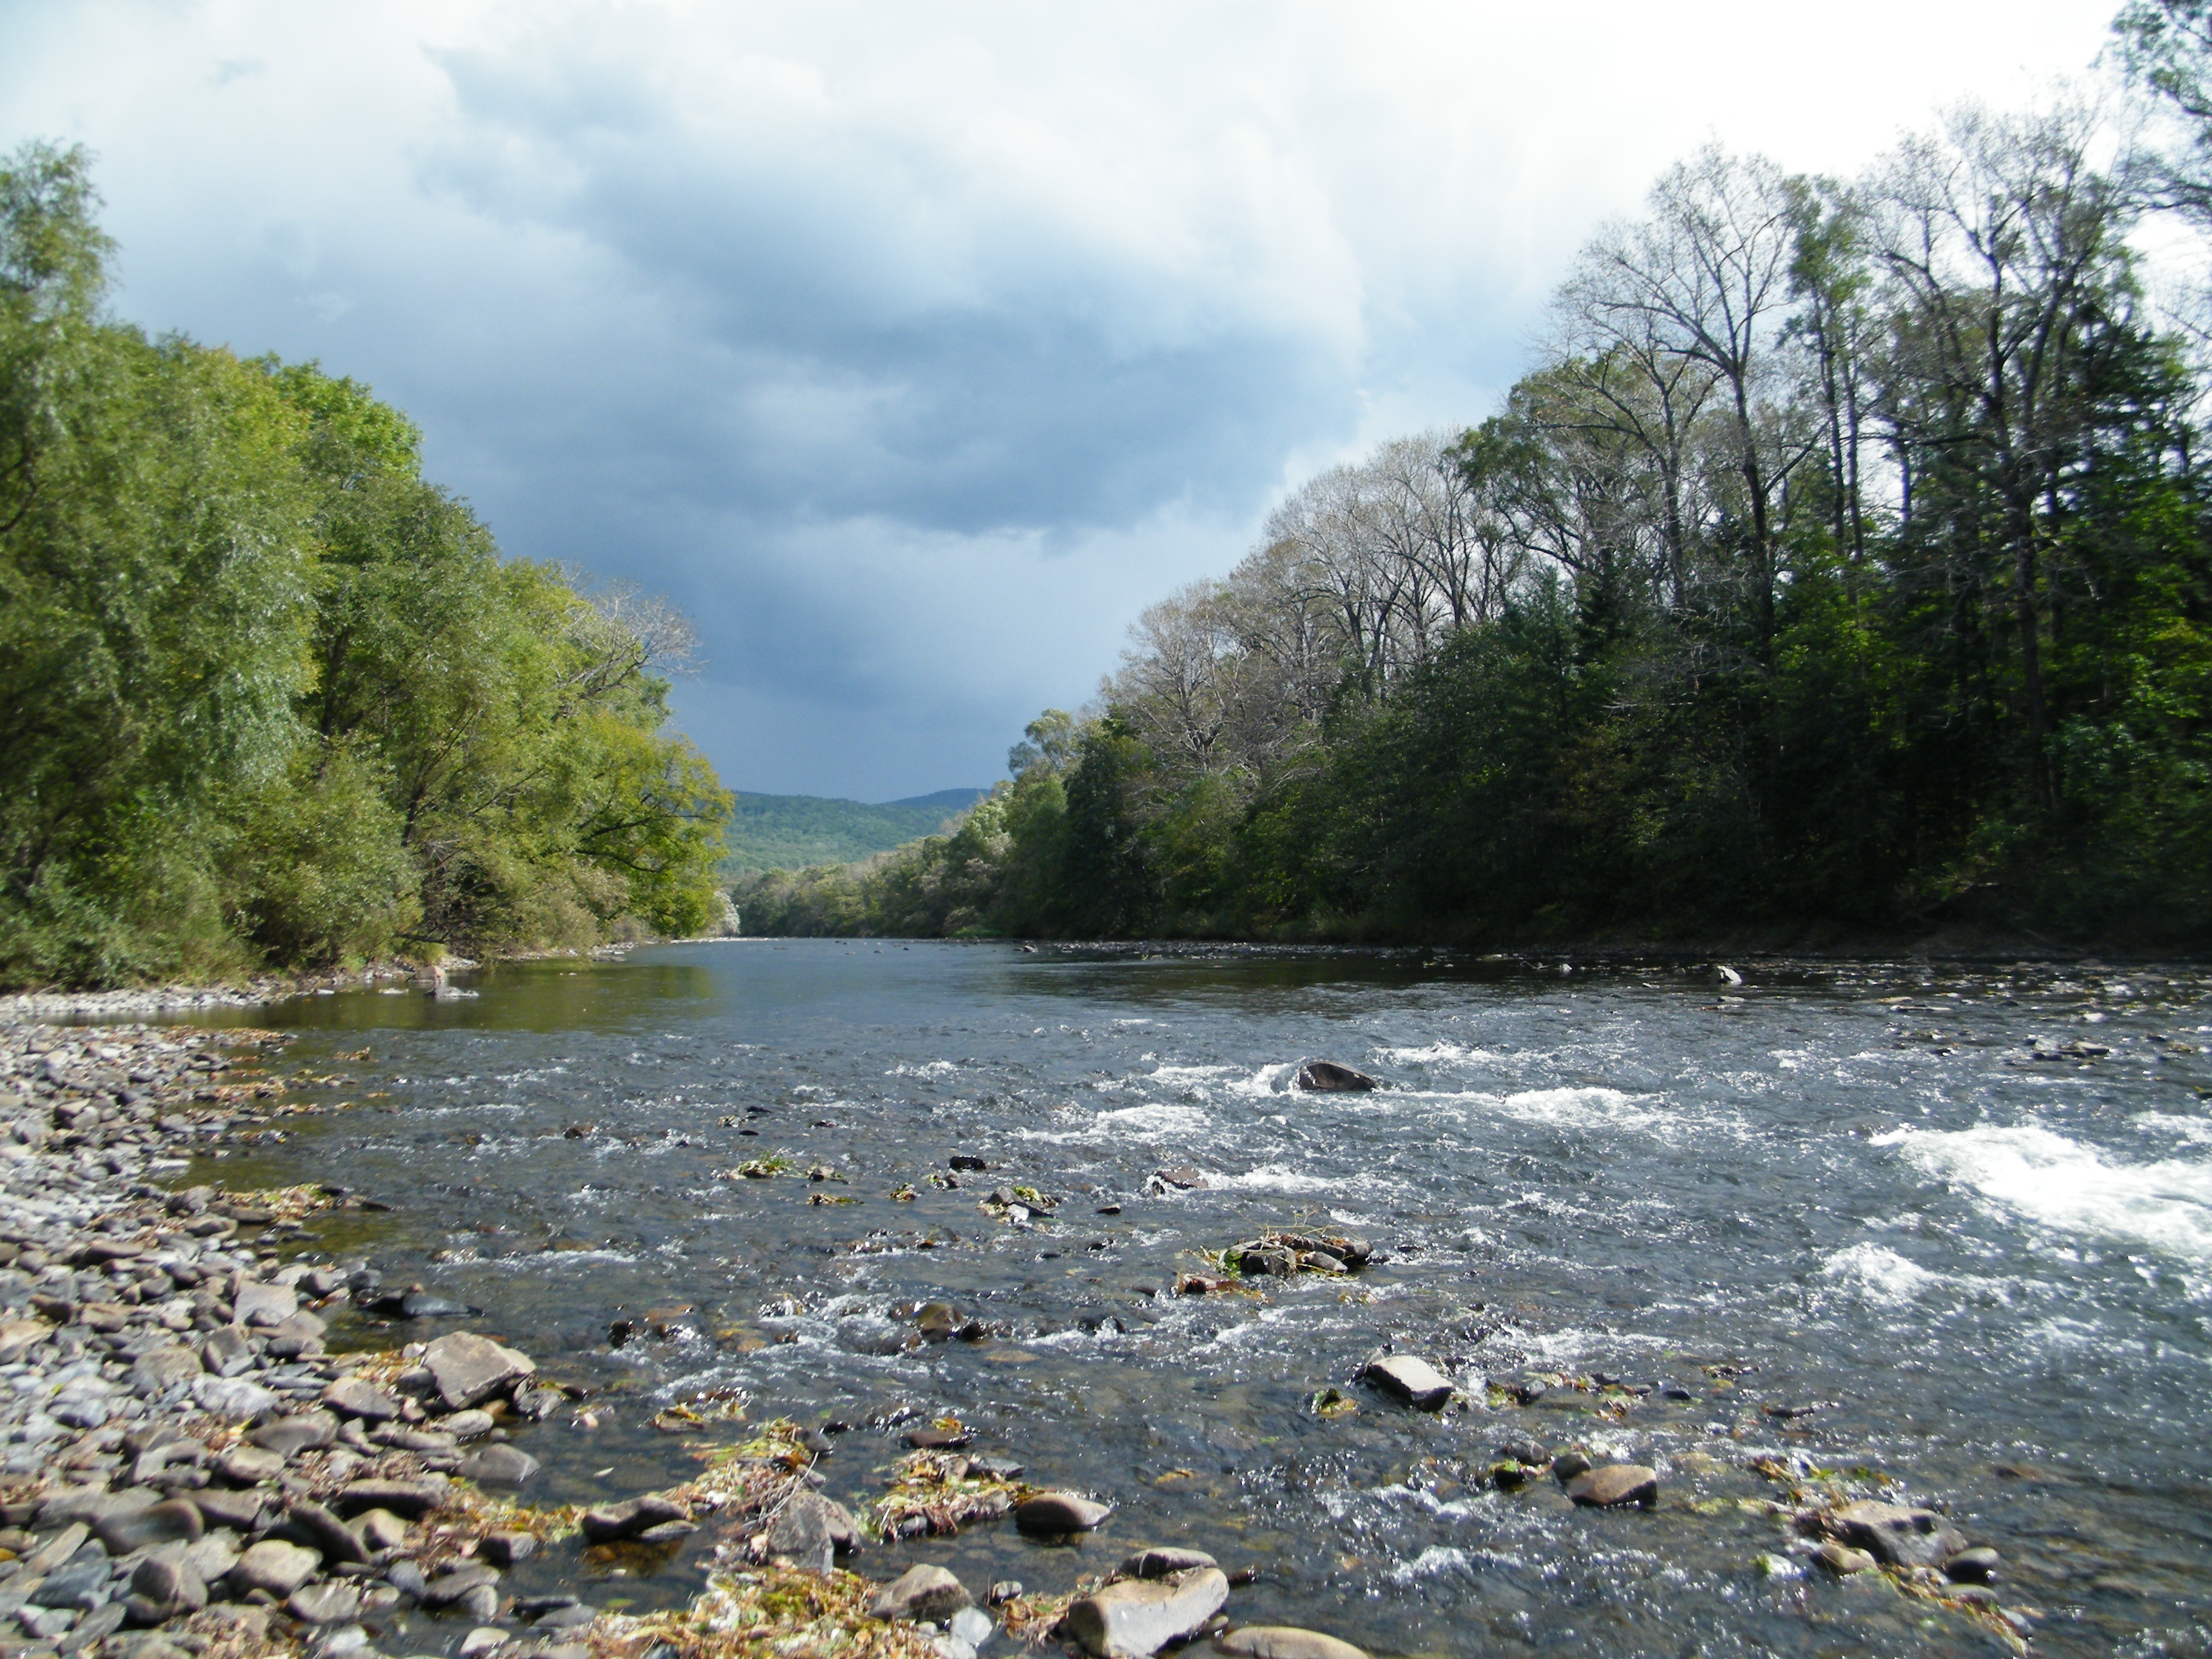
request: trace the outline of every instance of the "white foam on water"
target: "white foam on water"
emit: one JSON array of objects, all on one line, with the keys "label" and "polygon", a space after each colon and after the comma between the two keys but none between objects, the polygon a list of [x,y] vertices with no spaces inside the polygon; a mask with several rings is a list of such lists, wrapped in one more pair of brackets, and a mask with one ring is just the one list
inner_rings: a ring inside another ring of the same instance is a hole
[{"label": "white foam on water", "polygon": [[2212,1163],[2174,1158],[2137,1164],[2110,1158],[2098,1149],[2033,1123],[2009,1127],[1985,1126],[1946,1133],[1905,1127],[1872,1139],[1871,1145],[1896,1146],[1925,1174],[1971,1189],[2004,1209],[2047,1228],[2142,1244],[2195,1263],[2212,1263]]},{"label": "white foam on water", "polygon": [[1432,1546],[1423,1550],[1419,1556],[1393,1570],[1391,1577],[1399,1584],[1411,1584],[1424,1579],[1459,1573],[1472,1573],[1473,1566],[1468,1553],[1456,1547]]},{"label": "white foam on water", "polygon": [[1261,1066],[1249,1077],[1225,1085],[1228,1093],[1248,1097],[1265,1097],[1279,1092],[1276,1087],[1277,1080],[1295,1069],[1295,1062],[1281,1062]]},{"label": "white foam on water", "polygon": [[1849,1289],[1867,1301],[1887,1306],[1903,1305],[1923,1292],[1943,1285],[1942,1277],[1921,1267],[1897,1252],[1881,1245],[1863,1243],[1836,1251],[1824,1260],[1820,1271],[1821,1276]]},{"label": "white foam on water", "polygon": [[1570,1086],[1501,1094],[1492,1091],[1409,1091],[1410,1098],[1451,1103],[1496,1110],[1525,1121],[1560,1127],[1648,1129],[1668,1127],[1669,1119],[1639,1103],[1639,1097],[1604,1086]]},{"label": "white foam on water", "polygon": [[1331,1179],[1305,1174],[1284,1164],[1268,1164],[1237,1176],[1209,1176],[1209,1183],[1216,1188],[1300,1194],[1328,1192],[1350,1183],[1353,1177]]},{"label": "white foam on water", "polygon": [[1424,1047],[1385,1048],[1375,1051],[1380,1058],[1391,1063],[1404,1065],[1432,1064],[1447,1061],[1496,1061],[1504,1057],[1480,1047],[1464,1047],[1440,1041]]},{"label": "white foam on water", "polygon": [[1185,1085],[1204,1084],[1235,1073],[1239,1068],[1217,1065],[1194,1065],[1182,1066],[1161,1064],[1158,1066],[1146,1080],[1162,1086]]},{"label": "white foam on water", "polygon": [[959,1069],[950,1060],[939,1060],[915,1066],[901,1061],[885,1073],[884,1076],[935,1079],[951,1077]]},{"label": "white foam on water", "polygon": [[1097,1113],[1085,1126],[1063,1130],[1017,1129],[1017,1139],[1059,1144],[1105,1140],[1146,1140],[1185,1139],[1209,1133],[1212,1121],[1203,1110],[1193,1105],[1174,1103],[1150,1103]]},{"label": "white foam on water", "polygon": [[2131,1121],[2142,1132],[2172,1134],[2191,1144],[2212,1145],[2212,1119],[2151,1112],[2136,1115]]}]

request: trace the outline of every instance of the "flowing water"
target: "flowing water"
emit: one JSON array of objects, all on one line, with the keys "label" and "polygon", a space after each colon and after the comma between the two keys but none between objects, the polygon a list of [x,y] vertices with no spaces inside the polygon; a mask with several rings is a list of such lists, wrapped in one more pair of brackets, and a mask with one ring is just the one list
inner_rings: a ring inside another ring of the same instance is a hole
[{"label": "flowing water", "polygon": [[[1188,1543],[1260,1574],[1230,1605],[1239,1621],[1302,1623],[1383,1653],[1975,1654],[2006,1651],[1990,1630],[1863,1578],[1771,1577],[1753,1563],[1793,1534],[1753,1504],[1778,1489],[1746,1466],[1765,1454],[1948,1514],[2003,1554],[2000,1600],[2033,1611],[2032,1650],[2056,1654],[2212,1652],[2212,977],[2196,969],[1746,963],[1740,988],[1704,966],[1386,954],[753,940],[651,948],[617,963],[520,963],[474,976],[458,1001],[368,992],[303,999],[252,1018],[297,1030],[287,1064],[329,1073],[349,1110],[284,1121],[288,1136],[179,1175],[244,1188],[335,1179],[397,1207],[325,1224],[311,1248],[464,1299],[556,1376],[597,1389],[584,1413],[520,1430],[545,1500],[613,1498],[686,1478],[702,1438],[655,1431],[655,1412],[713,1390],[742,1389],[750,1417],[842,1422],[828,1489],[861,1511],[916,1420],[955,1416],[1038,1483],[1090,1490],[1119,1507],[1079,1548],[1030,1544],[1005,1524],[872,1548],[859,1565],[880,1579],[916,1559],[1054,1592],[1145,1543]],[[1379,1259],[1353,1280],[1267,1281],[1263,1295],[1168,1295],[1206,1250],[1291,1225],[1364,1235]],[[1502,1441],[1528,1437],[1661,1469],[1656,1510],[1575,1511],[1550,1481],[1502,1494],[1480,1481]],[[1384,1341],[1443,1364],[1476,1401],[1438,1418],[1395,1406],[1352,1380]],[[594,1600],[641,1607],[689,1596],[705,1571],[697,1547],[594,1589]],[[915,1306],[937,1299],[987,1323],[988,1340],[915,1345]],[[1372,1094],[1294,1092],[1303,1056],[1358,1065],[1384,1080]],[[1651,1385],[1649,1393],[1557,1385],[1525,1407],[1481,1385],[1530,1373]],[[1022,1224],[980,1206],[997,1184],[1032,1186],[1061,1202]],[[332,1340],[376,1346],[453,1327],[349,1320]],[[781,1153],[799,1172],[759,1180],[721,1173]],[[1154,1171],[1188,1164],[1206,1186],[1155,1191]],[[1323,1416],[1313,1398],[1334,1385],[1358,1409]],[[955,1152],[992,1166],[937,1187]]]}]

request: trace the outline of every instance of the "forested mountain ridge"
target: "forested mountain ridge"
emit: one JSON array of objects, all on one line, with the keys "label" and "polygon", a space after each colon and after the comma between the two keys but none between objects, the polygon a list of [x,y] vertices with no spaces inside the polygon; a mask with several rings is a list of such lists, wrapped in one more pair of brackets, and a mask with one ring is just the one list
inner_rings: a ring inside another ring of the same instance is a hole
[{"label": "forested mountain ridge", "polygon": [[104,313],[109,255],[83,151],[30,144],[0,169],[0,984],[91,985],[335,962],[385,952],[588,944],[623,926],[689,933],[722,913],[713,879],[728,800],[702,755],[666,730],[666,670],[682,659],[689,632],[666,608],[618,592],[587,592],[557,568],[502,556],[467,505],[422,477],[416,428],[350,380],[138,331]]},{"label": "forested mountain ridge", "polygon": [[775,870],[797,870],[816,866],[856,862],[931,834],[989,792],[980,789],[956,789],[886,803],[871,804],[832,798],[737,793],[726,836],[729,848],[720,867],[734,878]]},{"label": "forested mountain ridge", "polygon": [[[756,931],[1515,940],[1620,933],[1684,939],[1760,927],[1911,929],[1949,917],[2072,937],[2197,945],[2212,934],[2212,477],[2204,462],[2204,374],[2186,338],[2148,305],[2131,236],[2147,213],[2212,202],[2203,146],[2171,159],[2134,149],[2084,106],[2012,118],[1967,111],[1845,183],[1709,149],[1661,178],[1644,217],[1604,229],[1559,289],[1540,358],[1479,427],[1400,440],[1292,491],[1227,580],[1194,584],[1146,612],[1094,714],[1046,713],[1010,760],[1014,776],[957,830],[860,868],[761,880],[738,896]],[[2203,84],[2204,41],[2160,30],[2186,7],[2148,7],[2130,41]]]}]

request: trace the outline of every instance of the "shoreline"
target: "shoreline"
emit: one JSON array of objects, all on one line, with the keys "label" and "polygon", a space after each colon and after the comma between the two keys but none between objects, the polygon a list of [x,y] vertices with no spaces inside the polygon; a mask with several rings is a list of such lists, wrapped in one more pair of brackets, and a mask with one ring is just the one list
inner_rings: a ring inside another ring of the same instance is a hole
[{"label": "shoreline", "polygon": [[[384,1207],[334,1184],[254,1194],[155,1184],[188,1168],[191,1154],[283,1113],[282,1034],[246,1028],[167,1030],[142,1024],[97,1028],[16,1025],[0,1036],[0,1654],[16,1659],[255,1659],[274,1654],[378,1659],[376,1646],[520,1659],[668,1659],[738,1647],[715,1633],[811,1638],[875,1659],[973,1659],[974,1650],[918,1625],[874,1623],[867,1581],[820,1563],[765,1554],[673,1612],[633,1616],[592,1607],[580,1592],[515,1597],[502,1589],[503,1569],[573,1534],[619,1548],[653,1547],[712,1522],[792,1507],[819,1480],[793,1425],[766,1425],[759,1450],[678,1487],[589,1510],[532,1510],[506,1496],[538,1468],[508,1431],[573,1407],[577,1390],[540,1379],[529,1356],[482,1332],[496,1325],[362,1267],[288,1259],[318,1212]],[[325,1318],[352,1304],[387,1317],[439,1319],[437,1336],[386,1351],[330,1353]],[[789,1613],[794,1579],[803,1579],[811,1614]]]}]

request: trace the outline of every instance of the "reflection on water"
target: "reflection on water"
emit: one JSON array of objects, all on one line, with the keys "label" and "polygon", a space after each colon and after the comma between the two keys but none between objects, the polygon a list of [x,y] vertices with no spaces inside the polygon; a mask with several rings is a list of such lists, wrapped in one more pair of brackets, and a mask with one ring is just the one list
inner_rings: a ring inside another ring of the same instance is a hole
[{"label": "reflection on water", "polygon": [[[597,1389],[593,1419],[526,1430],[547,1499],[630,1492],[687,1474],[697,1445],[650,1427],[658,1409],[706,1389],[744,1389],[752,1414],[850,1423],[828,1466],[833,1493],[863,1509],[898,1446],[901,1414],[956,1415],[1036,1480],[1091,1488],[1121,1507],[1088,1545],[1047,1551],[1000,1528],[876,1549],[863,1565],[885,1577],[914,1559],[1055,1590],[1143,1543],[1188,1542],[1261,1574],[1231,1605],[1239,1620],[1313,1624],[1383,1652],[1995,1652],[1989,1633],[1868,1584],[1766,1578],[1753,1560],[1789,1543],[1748,1462],[1768,1452],[1895,1483],[2004,1552],[2002,1600],[2040,1609],[2039,1652],[2190,1651],[2208,1604],[2212,1168],[2207,983],[2195,970],[1801,965],[1724,986],[1709,967],[1356,953],[747,941],[653,949],[620,963],[527,962],[469,976],[465,1000],[366,993],[303,999],[252,1018],[297,1028],[294,1061],[343,1078],[348,1111],[293,1121],[289,1139],[192,1171],[238,1186],[337,1178],[398,1205],[319,1242],[465,1299],[558,1376]],[[1273,1282],[1261,1296],[1164,1296],[1210,1249],[1291,1224],[1364,1234],[1385,1256],[1352,1282]],[[1528,1436],[1661,1468],[1666,1501],[1652,1514],[1577,1513],[1547,1483],[1503,1495],[1480,1481],[1502,1442]],[[1650,1389],[1599,1395],[1570,1386],[1435,1419],[1392,1407],[1349,1381],[1385,1340],[1474,1379],[1603,1373]],[[1363,1066],[1385,1080],[1372,1095],[1299,1095],[1289,1079],[1309,1054]],[[939,1298],[986,1322],[989,1340],[914,1346],[914,1306]],[[598,1597],[645,1604],[688,1595],[699,1568],[686,1553]],[[980,1204],[995,1184],[1036,1187],[1061,1202],[1020,1224]],[[756,1181],[722,1174],[781,1152],[795,1172]],[[1334,1384],[1358,1400],[1353,1415],[1317,1415],[1315,1392]],[[1154,1170],[1189,1165],[1207,1184],[1158,1191]],[[994,1166],[940,1188],[955,1152]],[[382,1345],[394,1333],[373,1323],[335,1334]]]}]

